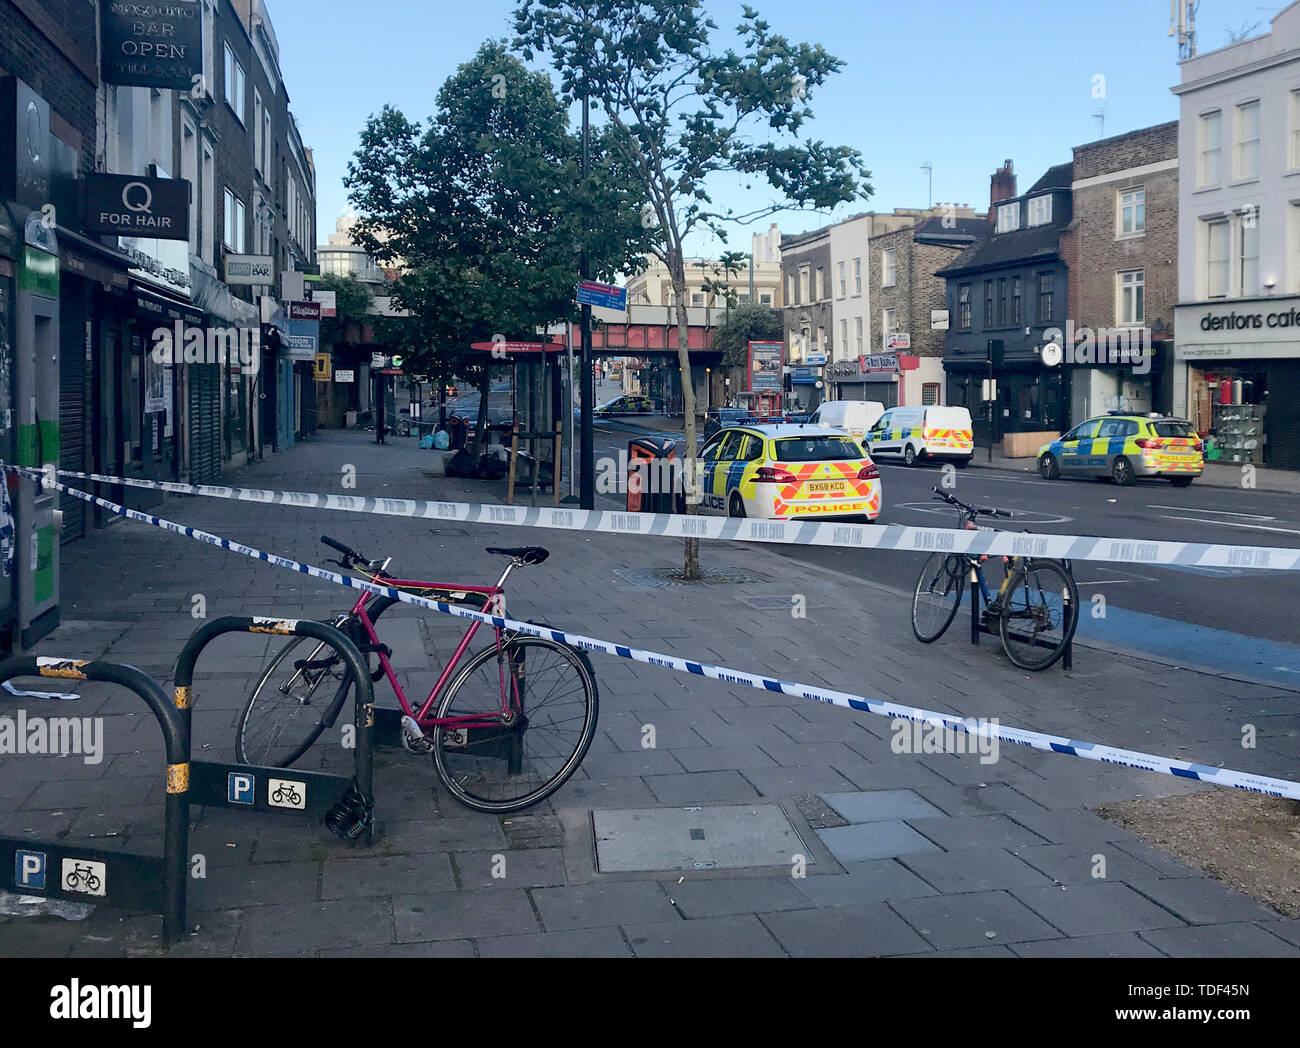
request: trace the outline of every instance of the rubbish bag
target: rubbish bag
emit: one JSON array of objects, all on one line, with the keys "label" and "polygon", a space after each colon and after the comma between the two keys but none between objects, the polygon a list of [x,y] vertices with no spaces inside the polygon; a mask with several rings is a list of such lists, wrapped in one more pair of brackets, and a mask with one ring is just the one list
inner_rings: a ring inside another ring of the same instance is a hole
[{"label": "rubbish bag", "polygon": [[447,450],[450,446],[450,436],[446,430],[440,429],[432,437],[433,442],[432,447],[439,450]]},{"label": "rubbish bag", "polygon": [[424,435],[420,440],[418,446],[421,449],[432,449],[435,445],[435,439],[433,434],[429,433]]},{"label": "rubbish bag", "polygon": [[0,891],[0,916],[19,917],[54,916],[73,921],[81,921],[89,917],[95,908],[92,904],[76,903],[43,897],[22,895]]}]

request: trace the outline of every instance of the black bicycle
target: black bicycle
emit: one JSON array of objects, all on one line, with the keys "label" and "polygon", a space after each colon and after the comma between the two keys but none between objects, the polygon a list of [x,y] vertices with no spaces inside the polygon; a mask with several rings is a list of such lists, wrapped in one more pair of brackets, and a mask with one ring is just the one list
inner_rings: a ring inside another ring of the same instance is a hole
[{"label": "black bicycle", "polygon": [[[1031,557],[1001,557],[1003,576],[995,594],[986,583],[983,564],[991,558],[979,555],[934,553],[925,562],[915,588],[912,607],[912,625],[915,636],[923,643],[934,643],[948,630],[960,607],[968,579],[978,583],[985,605],[981,623],[992,631],[996,624],[1006,656],[1017,666],[1031,670],[1044,670],[1062,657],[1073,638],[1078,623],[1078,593],[1069,562]],[[975,508],[934,487],[934,497],[957,508],[961,525],[965,530],[993,530],[976,524],[977,517],[1013,517],[1011,512],[994,508]]]}]

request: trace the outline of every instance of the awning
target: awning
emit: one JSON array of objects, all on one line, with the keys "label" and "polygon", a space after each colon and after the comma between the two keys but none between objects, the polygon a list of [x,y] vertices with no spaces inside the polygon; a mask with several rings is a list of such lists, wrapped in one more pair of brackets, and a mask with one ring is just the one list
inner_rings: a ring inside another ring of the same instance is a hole
[{"label": "awning", "polygon": [[196,326],[205,326],[206,315],[192,304],[173,299],[142,287],[133,282],[128,300],[138,312],[146,316],[157,318],[161,322],[173,322],[178,320],[184,323]]},{"label": "awning", "polygon": [[61,267],[65,275],[69,274],[110,286],[119,290],[127,290],[130,284],[127,271],[136,265],[130,257],[115,249],[60,226],[56,226],[56,234],[59,242]]}]

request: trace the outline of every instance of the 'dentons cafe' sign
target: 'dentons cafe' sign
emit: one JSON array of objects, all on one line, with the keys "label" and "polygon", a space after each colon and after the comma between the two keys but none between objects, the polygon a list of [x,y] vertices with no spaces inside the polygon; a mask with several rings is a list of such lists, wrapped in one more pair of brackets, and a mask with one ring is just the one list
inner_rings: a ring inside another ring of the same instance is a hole
[{"label": "'dentons cafe' sign", "polygon": [[101,76],[105,82],[118,85],[189,90],[202,80],[203,62],[201,5],[197,0],[105,0],[99,5],[102,43]]}]

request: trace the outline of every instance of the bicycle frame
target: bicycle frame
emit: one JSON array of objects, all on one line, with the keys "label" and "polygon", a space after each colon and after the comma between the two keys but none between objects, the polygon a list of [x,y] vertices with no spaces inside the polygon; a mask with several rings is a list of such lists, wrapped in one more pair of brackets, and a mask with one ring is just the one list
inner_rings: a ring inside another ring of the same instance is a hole
[{"label": "bicycle frame", "polygon": [[[457,669],[483,623],[473,620],[418,711],[409,701],[381,644],[373,621],[368,614],[368,606],[377,596],[363,592],[347,615],[358,623],[375,649],[384,673],[404,713],[412,718],[423,728],[440,727],[446,729],[467,728],[488,723],[499,723],[500,718],[508,714],[508,693],[504,668],[498,659],[501,688],[502,706],[498,712],[443,718],[432,717],[431,712]],[[369,577],[374,583],[396,588],[431,589],[479,594],[485,597],[484,613],[505,616],[505,583],[516,566],[512,561],[505,568],[495,585],[486,587],[389,578],[381,573]],[[501,628],[492,627],[499,656],[502,647]],[[519,702],[518,689],[514,687],[515,701]]]}]

